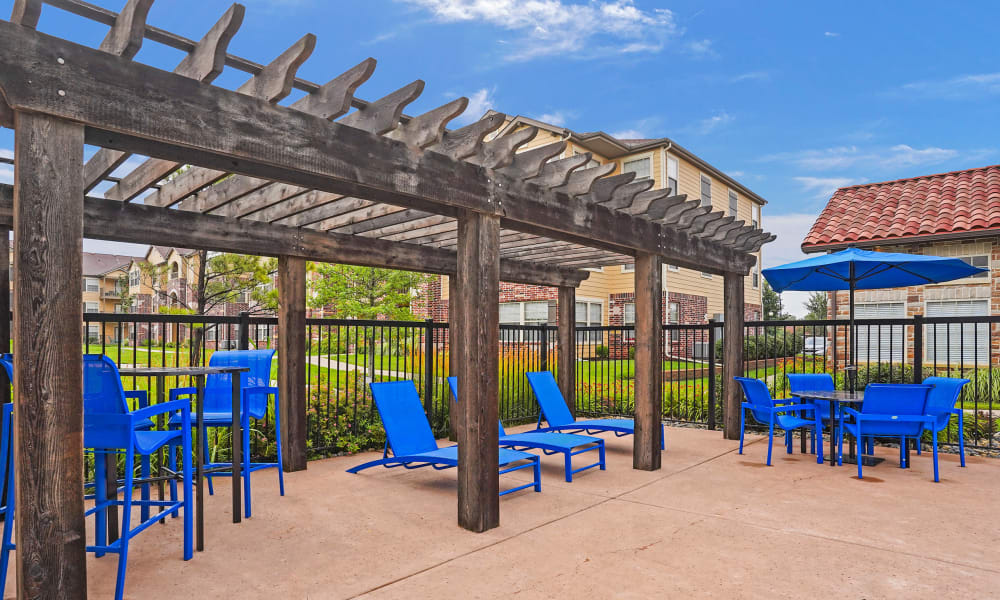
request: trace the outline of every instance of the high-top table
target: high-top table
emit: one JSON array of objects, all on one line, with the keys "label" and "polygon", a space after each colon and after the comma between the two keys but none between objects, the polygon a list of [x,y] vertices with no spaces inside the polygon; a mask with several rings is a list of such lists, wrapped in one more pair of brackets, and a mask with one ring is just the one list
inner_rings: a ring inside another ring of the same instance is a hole
[{"label": "high-top table", "polygon": [[[831,467],[836,465],[837,446],[835,436],[835,423],[838,419],[843,405],[859,405],[863,402],[864,391],[854,392],[839,390],[808,390],[791,393],[792,396],[807,401],[825,401],[829,403],[830,412],[829,436],[830,440],[829,463]],[[851,455],[854,454],[852,441],[851,446]]]},{"label": "high-top table", "polygon": [[[157,402],[164,402],[166,393],[165,378],[170,377],[194,377],[197,393],[195,424],[196,433],[194,441],[195,450],[196,502],[195,520],[196,534],[196,550],[204,551],[204,476],[207,471],[204,466],[203,438],[204,432],[204,396],[205,376],[213,374],[232,374],[232,411],[233,417],[232,440],[232,487],[233,523],[240,523],[242,517],[241,480],[241,470],[238,465],[242,464],[242,422],[240,418],[241,400],[241,380],[238,373],[249,371],[247,367],[228,366],[224,367],[139,367],[119,368],[121,377],[155,377],[157,382]],[[109,490],[118,487],[116,482]],[[162,481],[160,491],[162,495]]]}]

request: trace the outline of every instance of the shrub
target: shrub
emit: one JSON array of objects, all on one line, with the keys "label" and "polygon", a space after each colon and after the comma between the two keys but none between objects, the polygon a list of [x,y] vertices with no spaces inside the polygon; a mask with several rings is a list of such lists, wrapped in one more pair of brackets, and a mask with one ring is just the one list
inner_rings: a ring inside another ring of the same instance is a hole
[{"label": "shrub", "polygon": [[606,359],[610,356],[610,352],[608,346],[604,345],[598,345],[595,349],[595,355],[597,358]]},{"label": "shrub", "polygon": [[628,350],[628,354],[627,355],[629,360],[634,360],[635,356],[635,348],[631,346]]},{"label": "shrub", "polygon": [[[744,337],[744,360],[754,360],[783,358],[797,355],[804,350],[804,336],[800,334],[774,330],[760,335],[753,335]],[[723,350],[723,340],[716,340],[716,356],[721,357]]]}]

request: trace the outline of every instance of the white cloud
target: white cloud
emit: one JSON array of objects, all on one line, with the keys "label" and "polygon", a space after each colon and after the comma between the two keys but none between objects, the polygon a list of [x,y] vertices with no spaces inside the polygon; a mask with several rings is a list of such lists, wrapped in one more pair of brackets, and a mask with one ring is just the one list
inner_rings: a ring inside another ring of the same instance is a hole
[{"label": "white cloud", "polygon": [[933,98],[955,100],[978,99],[1000,94],[1000,71],[991,73],[971,74],[957,76],[945,79],[917,81],[905,84],[894,95],[909,97]]},{"label": "white cloud", "polygon": [[7,164],[0,164],[0,183],[12,184],[14,176],[14,171],[12,166]]},{"label": "white cloud", "polygon": [[549,124],[561,127],[565,125],[569,116],[568,114],[562,111],[555,111],[548,113],[544,113],[538,117],[538,120]]},{"label": "white cloud", "polygon": [[728,174],[733,177],[742,177],[746,174],[745,173],[744,171],[737,170],[733,171],[729,171]]},{"label": "white cloud", "polygon": [[839,37],[841,33],[835,32],[825,31],[824,34],[825,37]]},{"label": "white cloud", "polygon": [[4,148],[0,148],[0,158],[9,159],[14,159],[14,154],[13,150],[8,149]]},{"label": "white cloud", "polygon": [[611,132],[610,135],[619,139],[646,139],[647,135],[642,130],[631,128],[633,129],[628,129]]},{"label": "white cloud", "polygon": [[735,120],[735,118],[725,111],[721,111],[712,116],[699,121],[693,129],[693,132],[704,135],[711,133]]},{"label": "white cloud", "polygon": [[701,58],[713,58],[718,56],[718,54],[714,49],[712,40],[707,39],[689,41],[684,47],[687,52],[693,56]]},{"label": "white cloud", "polygon": [[730,81],[734,83],[749,81],[769,81],[772,75],[767,71],[752,71],[740,74],[731,78]]},{"label": "white cloud", "polygon": [[792,178],[800,184],[805,192],[813,194],[813,197],[817,199],[827,199],[839,188],[858,183],[863,183],[865,179],[860,179],[845,177],[837,177],[825,178],[805,176],[800,176]]},{"label": "white cloud", "polygon": [[667,39],[679,33],[672,11],[665,9],[644,10],[635,6],[634,0],[594,0],[584,3],[577,3],[560,0],[399,0],[429,11],[438,22],[482,22],[514,32],[516,38],[499,41],[509,48],[508,60],[523,61],[545,56],[573,53],[586,56],[659,51]]},{"label": "white cloud", "polygon": [[[801,243],[819,214],[795,213],[776,215],[764,214],[764,228],[778,237],[775,241],[765,245],[762,249],[762,266],[766,268],[800,260],[807,257],[801,250]],[[803,317],[807,312],[804,307],[805,302],[808,298],[810,292],[783,292],[781,296],[783,305],[786,311],[798,317]]]},{"label": "white cloud", "polygon": [[481,88],[469,96],[469,102],[465,112],[455,119],[455,122],[462,125],[470,123],[479,119],[489,110],[494,108],[495,102],[494,96],[497,88]]},{"label": "white cloud", "polygon": [[766,162],[788,162],[802,169],[819,170],[827,171],[861,167],[889,170],[906,167],[937,164],[960,156],[959,150],[931,146],[924,148],[915,148],[906,144],[899,144],[889,147],[877,147],[862,149],[856,146],[840,146],[822,149],[805,150],[796,152],[784,152],[765,156],[760,159]]}]

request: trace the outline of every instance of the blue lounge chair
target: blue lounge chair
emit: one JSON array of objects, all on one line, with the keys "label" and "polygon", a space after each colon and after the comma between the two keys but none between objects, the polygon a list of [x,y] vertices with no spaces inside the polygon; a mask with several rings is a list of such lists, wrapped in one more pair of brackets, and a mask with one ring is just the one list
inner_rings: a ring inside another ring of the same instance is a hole
[{"label": "blue lounge chair", "polygon": [[[766,465],[770,466],[772,462],[772,450],[775,425],[787,433],[798,428],[812,429],[816,437],[817,463],[823,463],[822,434],[822,424],[816,416],[816,406],[812,404],[786,404],[789,400],[782,400],[785,404],[776,404],[764,382],[758,379],[742,377],[733,378],[741,385],[746,401],[741,403],[740,418],[740,437],[739,454],[743,454],[746,410],[748,410],[756,421],[768,427],[768,448]],[[790,435],[786,435],[786,453],[792,454],[792,441]],[[785,413],[802,413],[811,414],[810,418]]]},{"label": "blue lounge chair", "polygon": [[[952,414],[958,417],[958,441],[961,467],[965,467],[963,410],[956,407],[961,391],[971,380],[963,378],[929,377],[924,379],[923,384],[934,386],[928,395],[924,413],[936,417],[932,428],[938,433],[948,428]],[[921,451],[921,436],[916,438],[916,450],[919,455]],[[925,427],[923,431],[931,431],[931,427]]]},{"label": "blue lounge chair", "polygon": [[[172,401],[130,411],[117,367],[111,359],[102,355],[88,354],[83,357],[84,448],[93,452],[95,469],[95,504],[85,515],[96,515],[95,544],[86,548],[100,557],[109,552],[119,554],[115,599],[122,600],[129,544],[132,538],[166,516],[182,511],[184,532],[183,555],[185,560],[192,558],[192,481],[190,421],[190,404],[186,401]],[[172,456],[180,447],[183,465],[183,500],[177,500],[173,492],[171,500],[157,501],[133,499],[135,455],[149,456],[163,448],[168,448]],[[105,459],[106,454],[124,454],[124,493],[122,499],[108,498]],[[183,426],[180,430],[151,431],[144,424],[154,416],[178,412]],[[121,506],[121,537],[112,543],[107,541],[107,509],[111,506]],[[162,512],[133,526],[131,522],[133,505],[162,508]]]},{"label": "blue lounge chair", "polygon": [[[498,421],[500,446],[517,450],[530,449],[540,449],[547,455],[559,453],[564,454],[565,470],[565,480],[570,483],[574,474],[596,467],[605,470],[605,443],[603,439],[589,436],[554,432],[530,432],[509,435],[505,433],[502,423]],[[599,461],[576,469],[572,469],[572,457],[587,452],[595,450],[599,451]],[[458,397],[458,382],[457,377],[447,377],[453,398],[457,401]]]},{"label": "blue lounge chair", "polygon": [[[572,416],[553,376],[550,371],[525,373],[541,409],[536,431],[544,432],[553,431],[584,432],[591,434],[601,432],[612,432],[618,437],[634,434],[634,419],[611,418],[584,420],[576,421]],[[661,449],[665,449],[663,424],[661,422]],[[543,418],[547,423],[547,427],[541,427]]]},{"label": "blue lounge chair", "polygon": [[[870,384],[865,388],[864,401],[860,411],[846,407],[841,411],[838,444],[838,464],[842,464],[844,433],[850,433],[856,439],[882,437],[888,437],[898,439],[900,443],[900,468],[906,468],[905,449],[907,440],[921,435],[926,425],[932,432],[933,444],[934,481],[939,481],[938,473],[937,446],[937,431],[933,426],[937,417],[925,415],[924,411],[929,393],[933,386],[928,385],[898,384]],[[858,478],[863,478],[862,470],[863,460],[857,460]],[[847,416],[853,417],[853,423],[846,420]]]},{"label": "blue lounge chair", "polygon": [[[278,407],[278,388],[270,386],[272,361],[275,353],[273,349],[260,350],[216,351],[209,360],[209,366],[233,366],[246,367],[250,370],[240,373],[243,411],[241,415],[244,499],[244,511],[247,518],[252,516],[251,472],[267,468],[278,468],[279,495],[284,496],[282,461],[280,411]],[[213,374],[206,378],[204,393],[204,428],[233,428],[232,404],[232,380],[230,374]],[[277,462],[250,462],[250,419],[263,420],[268,414],[269,396],[274,396],[274,415]],[[186,397],[193,399],[197,391],[195,387],[173,388],[170,392],[170,400]],[[210,494],[214,493],[212,478],[218,476],[224,477],[231,476],[231,472],[216,472],[206,474]],[[205,464],[205,469],[226,468],[232,469],[232,462],[214,462]],[[204,456],[209,457],[207,437],[203,431]],[[177,427],[177,416],[170,423]]]},{"label": "blue lounge chair", "polygon": [[[347,470],[351,474],[376,466],[391,468],[401,466],[412,469],[430,466],[437,470],[458,467],[458,446],[439,448],[425,414],[414,383],[409,380],[400,381],[369,383],[386,435],[386,441],[382,459],[367,462]],[[501,491],[500,496],[533,487],[536,492],[541,492],[539,456],[524,452],[499,448],[498,473],[503,474],[527,468],[533,469],[533,482]]]}]

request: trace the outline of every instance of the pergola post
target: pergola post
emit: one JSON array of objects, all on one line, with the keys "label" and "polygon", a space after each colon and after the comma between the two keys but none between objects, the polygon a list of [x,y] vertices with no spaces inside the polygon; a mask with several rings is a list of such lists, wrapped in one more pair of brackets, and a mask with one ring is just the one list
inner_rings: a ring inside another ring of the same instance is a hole
[{"label": "pergola post", "polygon": [[635,260],[635,368],[635,428],[633,458],[633,468],[650,471],[660,469],[661,463],[662,351],[662,286],[663,260],[658,254],[638,253]]},{"label": "pergola post", "polygon": [[499,526],[498,423],[499,273],[499,240],[500,222],[498,216],[464,211],[459,214],[456,300],[457,314],[450,319],[458,325],[456,333],[458,355],[455,359],[459,383],[458,520],[461,527],[480,532]]},{"label": "pergola post", "polygon": [[732,378],[743,375],[744,315],[744,275],[740,273],[725,272],[724,277],[724,336],[722,357],[723,361],[723,391],[724,395],[723,412],[724,438],[729,439],[740,439],[740,416],[742,396],[741,389]]},{"label": "pergola post", "polygon": [[14,297],[15,391],[17,508],[16,512],[17,576],[19,598],[87,598],[83,478],[83,429],[81,325],[82,321],[83,152],[84,126],[47,116],[17,112],[15,116],[14,263]]},{"label": "pergola post", "polygon": [[307,407],[305,370],[306,354],[305,296],[306,260],[298,257],[280,256],[278,260],[279,323],[278,350],[279,405],[282,432],[279,442],[282,446],[283,458],[282,468],[287,472],[305,470],[307,465],[307,424],[306,411]]},{"label": "pergola post", "polygon": [[575,386],[576,341],[575,287],[561,286],[558,290],[558,384],[570,411],[575,417],[576,413]]},{"label": "pergola post", "polygon": [[[457,289],[457,277],[453,274],[448,277],[449,284],[448,341],[449,362],[448,369],[449,376],[457,376],[459,368],[458,360],[461,355],[458,348],[459,342],[458,329],[460,320],[458,316],[461,305],[457,302],[458,293]],[[459,420],[458,405],[453,399],[450,389],[446,387],[445,396],[448,400],[449,414],[449,440],[457,442],[460,427],[458,427]]]}]

